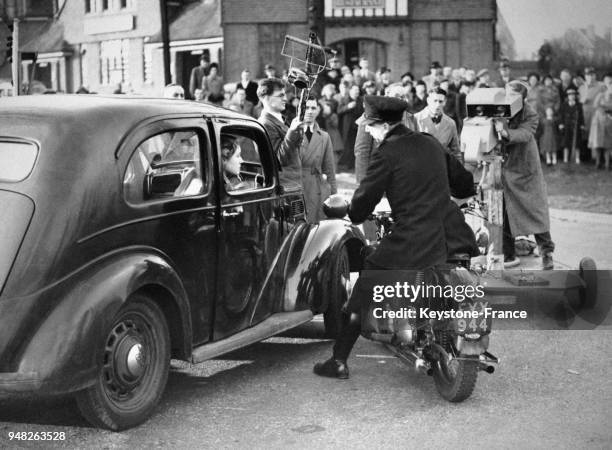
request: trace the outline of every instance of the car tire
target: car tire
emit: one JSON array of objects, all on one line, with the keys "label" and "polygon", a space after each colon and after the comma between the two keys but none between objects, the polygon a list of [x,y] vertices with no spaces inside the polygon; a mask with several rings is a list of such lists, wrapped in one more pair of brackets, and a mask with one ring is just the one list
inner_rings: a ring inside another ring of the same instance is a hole
[{"label": "car tire", "polygon": [[346,314],[342,311],[349,298],[350,294],[350,266],[348,254],[346,247],[342,246],[336,254],[332,263],[329,287],[329,295],[327,307],[324,313],[324,319],[325,333],[326,337],[335,339],[344,325],[346,318]]},{"label": "car tire", "polygon": [[161,309],[145,295],[134,294],[117,314],[110,327],[105,333],[104,339],[97,351],[97,356],[99,367],[95,382],[92,386],[78,393],[76,399],[82,415],[94,426],[117,431],[133,427],[143,422],[149,417],[161,398],[167,382],[170,359],[170,343],[168,327]]}]

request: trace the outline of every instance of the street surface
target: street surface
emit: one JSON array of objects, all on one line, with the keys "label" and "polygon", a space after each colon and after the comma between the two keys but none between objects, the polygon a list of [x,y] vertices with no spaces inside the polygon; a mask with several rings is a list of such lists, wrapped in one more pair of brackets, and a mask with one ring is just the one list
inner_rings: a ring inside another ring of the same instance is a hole
[{"label": "street surface", "polygon": [[[559,306],[559,315],[538,321],[537,328],[520,332],[507,324],[491,334],[490,351],[502,360],[492,376],[481,371],[473,396],[461,404],[450,404],[437,395],[432,378],[419,374],[394,357],[382,345],[360,338],[349,361],[351,379],[344,381],[317,377],[311,372],[314,363],[330,356],[332,342],[322,338],[323,326],[319,318],[286,336],[274,338],[227,355],[223,358],[192,366],[174,361],[165,395],[152,418],[140,427],[119,433],[93,429],[80,416],[73,400],[68,398],[36,399],[25,397],[0,397],[0,448],[99,448],[103,449],[200,448],[471,448],[488,446],[498,448],[612,448],[612,350],[612,315],[608,313],[598,328],[578,317],[566,318],[567,310]],[[592,256],[601,268],[612,268],[612,216],[557,210],[551,210],[552,235],[557,244],[556,262],[575,268],[581,256]],[[66,433],[66,441],[42,442],[9,441],[7,433],[20,431],[46,432],[61,431]],[[612,289],[609,273],[600,279],[600,298],[609,305]],[[537,295],[530,300],[549,304],[554,311],[559,298]],[[570,328],[595,328],[587,330],[561,330],[562,323],[571,323]]]}]

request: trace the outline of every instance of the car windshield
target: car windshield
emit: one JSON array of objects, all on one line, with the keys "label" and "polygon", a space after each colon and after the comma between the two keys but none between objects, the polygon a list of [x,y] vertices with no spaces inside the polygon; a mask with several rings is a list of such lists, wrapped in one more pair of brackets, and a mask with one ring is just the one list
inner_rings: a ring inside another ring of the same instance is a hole
[{"label": "car windshield", "polygon": [[37,146],[31,143],[23,142],[14,142],[0,141],[0,181],[11,182],[17,182],[26,178],[32,170],[37,156]]}]

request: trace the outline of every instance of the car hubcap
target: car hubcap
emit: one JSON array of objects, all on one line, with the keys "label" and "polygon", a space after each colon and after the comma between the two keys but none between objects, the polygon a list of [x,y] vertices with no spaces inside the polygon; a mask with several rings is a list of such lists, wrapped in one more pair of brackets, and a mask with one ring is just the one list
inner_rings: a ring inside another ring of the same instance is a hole
[{"label": "car hubcap", "polygon": [[136,378],[142,375],[144,371],[142,347],[141,343],[135,343],[131,342],[126,345],[131,346],[128,351],[126,361],[127,372],[126,376],[130,376]]},{"label": "car hubcap", "polygon": [[134,388],[140,384],[146,371],[148,365],[147,348],[142,336],[133,321],[126,320],[117,324],[110,334],[107,340],[104,359],[104,374],[106,385],[111,394],[116,397],[124,397],[130,393]]}]

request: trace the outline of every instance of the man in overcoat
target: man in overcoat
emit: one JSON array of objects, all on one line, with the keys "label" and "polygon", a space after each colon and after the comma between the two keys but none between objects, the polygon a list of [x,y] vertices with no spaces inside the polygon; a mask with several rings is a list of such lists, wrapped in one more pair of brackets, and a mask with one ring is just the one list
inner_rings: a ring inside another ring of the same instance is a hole
[{"label": "man in overcoat", "polygon": [[[353,195],[348,214],[351,220],[356,223],[363,222],[386,193],[391,208],[394,225],[391,233],[384,237],[374,252],[366,258],[363,269],[395,269],[429,271],[447,261],[447,246],[444,223],[450,198],[446,150],[431,136],[411,131],[401,123],[407,104],[400,99],[366,95],[364,118],[369,133],[381,143],[372,155],[366,175]],[[346,379],[349,375],[346,360],[360,333],[360,296],[352,295],[348,302],[347,311],[351,314],[349,322],[342,330],[335,343],[332,357],[326,361],[315,365],[314,372],[319,375]]]},{"label": "man in overcoat", "polygon": [[202,85],[202,81],[209,73],[210,60],[208,56],[203,54],[200,58],[200,65],[193,68],[190,75],[189,92],[192,98],[196,98],[196,89],[201,89]]},{"label": "man in overcoat", "polygon": [[269,136],[273,150],[281,164],[280,180],[282,184],[291,183],[301,184],[301,162],[299,152],[300,145],[302,140],[303,132],[300,121],[297,117],[292,121],[290,126],[286,125],[282,113],[285,109],[287,102],[287,98],[283,81],[277,78],[266,78],[259,81],[257,94],[263,106],[259,121],[265,128]]},{"label": "man in overcoat", "polygon": [[502,167],[502,178],[504,201],[504,229],[503,246],[505,267],[517,266],[519,261],[514,248],[514,236],[534,234],[542,259],[542,269],[547,270],[553,269],[553,252],[555,247],[550,234],[550,225],[547,192],[538,152],[535,135],[539,120],[538,115],[524,100],[527,94],[528,87],[521,81],[511,81],[506,88],[521,95],[523,99],[523,108],[508,122],[502,119],[496,119],[495,125],[496,131],[500,134],[505,145],[506,159]]},{"label": "man in overcoat", "polygon": [[462,155],[459,146],[459,142],[457,128],[455,121],[443,112],[446,101],[447,92],[439,87],[435,87],[428,92],[427,99],[427,107],[414,115],[418,127],[418,131],[424,132],[432,135],[446,148],[449,153],[461,161]]},{"label": "man in overcoat", "polygon": [[304,130],[304,135],[300,149],[300,155],[302,171],[302,183],[306,209],[306,220],[311,223],[316,223],[325,218],[322,207],[322,203],[329,195],[337,193],[337,186],[335,176],[335,165],[333,147],[331,139],[327,132],[321,129],[316,121],[318,115],[321,110],[316,98],[312,97],[306,101],[303,126]]}]

